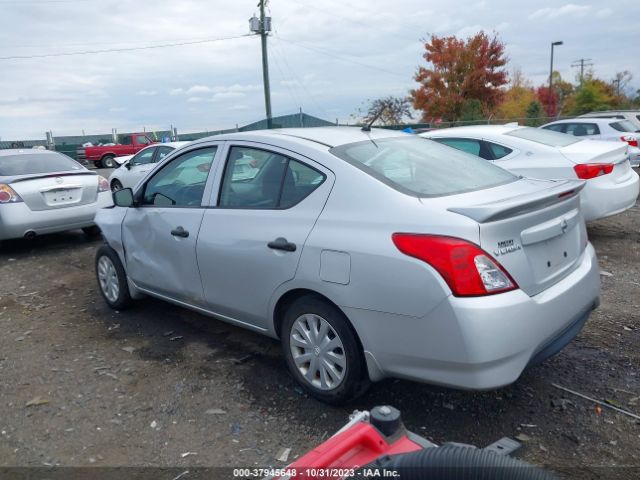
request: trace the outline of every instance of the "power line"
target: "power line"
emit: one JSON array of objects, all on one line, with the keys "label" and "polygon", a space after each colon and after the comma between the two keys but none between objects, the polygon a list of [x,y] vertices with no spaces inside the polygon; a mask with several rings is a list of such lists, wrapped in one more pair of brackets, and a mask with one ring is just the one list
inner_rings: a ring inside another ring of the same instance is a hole
[{"label": "power line", "polygon": [[571,65],[571,67],[575,68],[576,67],[580,67],[580,84],[584,83],[583,82],[584,70],[585,67],[595,65],[592,63],[586,63],[592,61],[592,59],[588,58],[581,58],[578,60],[574,61]]},{"label": "power line", "polygon": [[322,49],[316,46],[307,45],[280,37],[279,35],[277,38],[282,41],[284,41],[305,49],[318,52],[331,57],[339,59],[343,61],[355,64],[389,74],[401,77],[406,78],[406,75],[393,71],[384,69],[379,67],[355,60],[343,56],[327,50]]},{"label": "power line", "polygon": [[244,34],[235,36],[189,41],[184,42],[168,43],[156,45],[150,45],[130,47],[90,50],[71,52],[54,53],[31,55],[19,55],[0,57],[0,60],[29,59],[56,57],[71,56],[106,53],[142,50],[181,46],[209,43],[255,36],[252,34]]}]

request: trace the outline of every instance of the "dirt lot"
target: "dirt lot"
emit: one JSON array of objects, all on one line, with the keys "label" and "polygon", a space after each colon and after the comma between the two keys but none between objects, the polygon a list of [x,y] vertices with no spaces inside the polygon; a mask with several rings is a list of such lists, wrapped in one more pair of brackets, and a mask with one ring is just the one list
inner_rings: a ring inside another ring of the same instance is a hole
[{"label": "dirt lot", "polygon": [[516,384],[498,391],[470,393],[394,380],[381,382],[356,404],[341,408],[328,407],[303,395],[286,371],[277,342],[153,299],[141,301],[133,309],[120,313],[109,310],[99,296],[93,271],[93,255],[100,241],[91,241],[76,232],[5,244],[0,251],[0,451],[1,466],[149,466],[180,467],[180,471],[199,466],[253,466],[284,465],[275,460],[282,448],[292,448],[290,459],[307,451],[342,425],[353,408],[367,409],[377,404],[393,404],[402,410],[407,427],[438,443],[452,440],[484,446],[503,436],[521,437],[525,447],[516,455],[531,462],[552,467],[574,478],[640,478],[640,422],[554,388],[553,382],[640,413],[639,345],[640,333],[640,212],[639,206],[617,217],[590,224],[589,235],[599,254],[602,270],[611,274],[603,276],[602,304],[579,337],[557,357],[525,372]]}]

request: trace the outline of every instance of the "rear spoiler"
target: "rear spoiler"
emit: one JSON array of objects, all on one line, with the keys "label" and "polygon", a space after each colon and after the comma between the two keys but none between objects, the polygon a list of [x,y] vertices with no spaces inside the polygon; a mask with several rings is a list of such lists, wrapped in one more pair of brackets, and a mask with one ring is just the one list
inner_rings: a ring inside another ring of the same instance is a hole
[{"label": "rear spoiler", "polygon": [[8,184],[37,179],[53,177],[60,177],[82,175],[98,175],[98,173],[96,172],[86,170],[84,171],[72,172],[46,173],[36,174],[20,175],[5,177],[1,177],[3,183]]},{"label": "rear spoiler", "polygon": [[524,195],[479,205],[471,206],[449,208],[448,211],[460,214],[482,223],[500,220],[524,214],[550,206],[559,202],[567,200],[576,196],[585,187],[585,182],[581,180],[565,180],[547,189]]}]

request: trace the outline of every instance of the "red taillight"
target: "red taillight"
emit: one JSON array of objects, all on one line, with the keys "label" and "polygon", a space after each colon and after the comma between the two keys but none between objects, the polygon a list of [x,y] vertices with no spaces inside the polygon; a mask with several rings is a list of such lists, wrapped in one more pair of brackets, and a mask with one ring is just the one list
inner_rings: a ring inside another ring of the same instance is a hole
[{"label": "red taillight", "polygon": [[0,184],[0,204],[9,203],[14,203],[23,202],[22,198],[7,184]]},{"label": "red taillight", "polygon": [[628,136],[624,136],[620,137],[622,141],[627,142],[629,146],[635,147],[637,148],[639,144],[638,138],[633,136],[627,135]]},{"label": "red taillight", "polygon": [[590,164],[579,164],[574,166],[574,170],[579,179],[590,179],[598,177],[604,175],[609,174],[613,171],[614,165],[609,163],[605,164],[597,163]]},{"label": "red taillight", "polygon": [[518,288],[516,283],[504,269],[488,254],[477,245],[461,239],[452,237],[420,234],[402,233],[393,233],[392,238],[395,245],[402,253],[428,263],[442,276],[455,296],[474,296],[489,295],[509,291]]},{"label": "red taillight", "polygon": [[109,183],[107,179],[101,176],[99,176],[98,183],[98,193],[105,192],[110,190]]}]

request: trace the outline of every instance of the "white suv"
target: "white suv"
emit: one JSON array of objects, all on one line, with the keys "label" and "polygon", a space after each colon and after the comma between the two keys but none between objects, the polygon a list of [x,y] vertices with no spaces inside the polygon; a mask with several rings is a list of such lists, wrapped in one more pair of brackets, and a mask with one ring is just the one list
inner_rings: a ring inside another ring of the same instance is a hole
[{"label": "white suv", "polygon": [[605,118],[626,120],[634,124],[636,130],[640,130],[640,110],[610,110],[606,111],[592,112],[582,115],[579,117],[594,118]]}]

